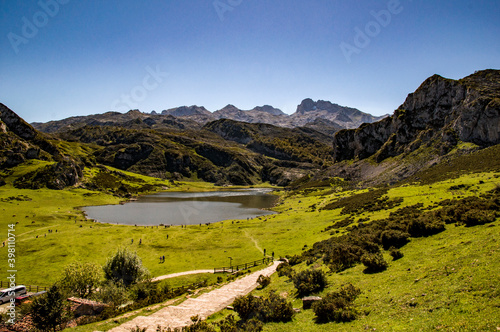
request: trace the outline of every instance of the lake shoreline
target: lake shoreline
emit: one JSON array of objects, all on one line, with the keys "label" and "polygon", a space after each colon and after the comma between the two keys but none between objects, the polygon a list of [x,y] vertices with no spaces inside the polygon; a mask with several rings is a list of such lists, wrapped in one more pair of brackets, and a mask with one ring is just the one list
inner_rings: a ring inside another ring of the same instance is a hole
[{"label": "lake shoreline", "polygon": [[104,224],[131,226],[179,226],[211,224],[228,220],[245,220],[277,214],[273,209],[279,201],[279,195],[273,194],[275,188],[263,187],[251,188],[233,187],[231,188],[217,188],[207,191],[175,190],[161,191],[140,196],[114,204],[83,206],[78,208],[84,215],[87,220]]}]

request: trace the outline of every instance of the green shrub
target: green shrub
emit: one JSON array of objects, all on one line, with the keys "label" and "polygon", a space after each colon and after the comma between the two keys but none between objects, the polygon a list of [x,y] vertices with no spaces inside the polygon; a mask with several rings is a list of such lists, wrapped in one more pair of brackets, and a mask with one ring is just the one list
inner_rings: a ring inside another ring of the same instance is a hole
[{"label": "green shrub", "polygon": [[239,317],[244,321],[246,321],[255,317],[261,315],[261,310],[263,306],[263,300],[250,294],[246,296],[241,296],[237,297],[233,303],[234,310],[238,313]]},{"label": "green shrub", "polygon": [[265,322],[286,322],[291,321],[295,313],[293,309],[292,303],[288,302],[273,291],[274,292],[270,292],[269,297],[264,302],[265,306],[267,307],[265,317],[266,318]]},{"label": "green shrub", "polygon": [[467,211],[466,213],[462,215],[461,220],[467,227],[475,226],[493,222],[496,220],[496,216],[494,211],[487,211],[474,209],[474,210]]},{"label": "green shrub", "polygon": [[130,290],[132,295],[132,299],[135,301],[138,301],[146,299],[154,295],[156,295],[157,291],[156,286],[154,283],[147,281],[143,282],[133,285]]},{"label": "green shrub", "polygon": [[298,255],[294,255],[294,256],[288,258],[289,265],[292,266],[299,264],[303,261],[303,260],[302,256]]},{"label": "green shrub", "polygon": [[268,322],[285,322],[290,321],[295,313],[292,304],[282,298],[274,292],[270,292],[269,297],[265,299],[258,297],[256,297],[250,294],[246,296],[241,296],[235,299],[233,303],[234,310],[238,313],[243,322],[248,322],[255,319],[265,323]]},{"label": "green shrub", "polygon": [[416,219],[411,220],[408,224],[407,228],[407,232],[413,237],[423,237],[432,235],[437,234],[445,230],[445,224],[442,220],[438,220],[434,219],[431,215],[424,215]]},{"label": "green shrub", "polygon": [[214,324],[219,327],[220,331],[229,332],[237,332],[241,331],[238,327],[237,322],[234,317],[234,315],[230,314],[222,320]]},{"label": "green shrub", "polygon": [[271,278],[263,275],[260,275],[257,280],[257,281],[262,289],[268,286],[271,282]]},{"label": "green shrub", "polygon": [[130,332],[146,332],[147,330],[147,328],[142,328],[138,326],[135,327],[130,329]]},{"label": "green shrub", "polygon": [[289,264],[289,263],[285,261],[278,265],[277,270],[278,277],[279,276],[286,276],[290,278],[291,278],[292,274],[293,274],[293,270]]},{"label": "green shrub", "polygon": [[129,296],[127,291],[125,287],[120,283],[116,283],[111,281],[106,281],[99,287],[99,291],[95,294],[94,298],[102,302],[113,305],[113,306],[117,306],[121,305],[125,303],[129,300]]},{"label": "green shrub", "polygon": [[398,249],[395,248],[391,248],[389,253],[393,260],[397,260],[403,257],[404,256],[402,252]]},{"label": "green shrub", "polygon": [[249,320],[244,322],[240,325],[240,329],[237,331],[252,332],[259,332],[263,330],[263,323],[259,320],[255,318]]},{"label": "green shrub", "polygon": [[93,294],[98,287],[101,280],[102,271],[100,267],[93,263],[84,263],[76,262],[67,266],[64,271],[64,275],[61,281],[62,288],[70,294],[82,298],[87,298]]},{"label": "green shrub", "polygon": [[324,259],[324,262],[327,263],[330,268],[333,272],[340,272],[355,265],[359,263],[360,259],[364,252],[363,249],[358,246],[352,244],[347,241],[343,241],[339,240],[339,241],[332,243],[329,247],[325,248],[326,251]]},{"label": "green shrub", "polygon": [[69,320],[68,306],[63,295],[55,284],[49,290],[46,294],[35,298],[31,306],[31,314],[33,322],[37,329],[44,331],[49,330],[55,331],[59,327]]},{"label": "green shrub", "polygon": [[190,318],[193,322],[193,324],[182,328],[182,332],[216,332],[216,331],[215,327],[211,324],[207,322],[200,319],[199,316],[195,316]]},{"label": "green shrub", "polygon": [[305,296],[322,291],[327,285],[327,280],[325,272],[321,270],[313,269],[308,269],[310,270],[305,270],[298,273],[293,276],[292,280],[297,291],[298,296],[301,297]]},{"label": "green shrub", "polygon": [[388,265],[386,261],[384,259],[381,253],[365,253],[361,258],[361,262],[366,266],[365,273],[374,273],[383,271],[387,269]]},{"label": "green shrub", "polygon": [[383,231],[380,236],[380,241],[384,249],[385,250],[387,250],[391,247],[400,248],[407,244],[409,241],[410,234],[409,233],[398,230],[391,229],[389,230]]},{"label": "green shrub", "polygon": [[357,316],[357,311],[353,304],[353,302],[359,295],[361,293],[360,289],[355,287],[351,284],[344,286],[338,291],[327,294],[323,299],[314,303],[312,309],[318,322],[348,322],[354,320]]},{"label": "green shrub", "polygon": [[142,262],[137,253],[130,252],[128,249],[118,249],[116,253],[113,256],[109,257],[103,268],[106,280],[110,280],[116,282],[121,282],[126,286],[136,283],[145,279],[149,273],[147,269],[142,266]]}]

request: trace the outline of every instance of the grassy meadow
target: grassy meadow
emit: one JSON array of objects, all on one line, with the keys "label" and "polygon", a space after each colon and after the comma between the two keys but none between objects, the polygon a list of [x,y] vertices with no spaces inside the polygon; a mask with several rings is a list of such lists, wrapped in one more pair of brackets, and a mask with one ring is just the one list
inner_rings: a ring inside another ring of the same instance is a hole
[{"label": "grassy meadow", "polygon": [[[234,265],[262,258],[264,249],[278,257],[299,254],[317,242],[333,236],[325,228],[345,218],[340,209],[323,210],[328,203],[369,190],[342,190],[334,185],[295,191],[277,191],[280,199],[274,210],[279,214],[247,220],[232,220],[206,225],[161,227],[127,226],[96,223],[86,219],[78,207],[92,205],[117,204],[124,199],[107,192],[75,188],[60,190],[36,189],[15,189],[12,184],[15,179],[47,163],[37,161],[14,168],[9,174],[3,174],[7,184],[0,188],[0,228],[6,241],[8,225],[15,223],[17,283],[48,286],[60,278],[63,268],[74,261],[102,263],[120,246],[137,252],[153,277],[178,272],[227,266],[232,256]],[[328,272],[329,286],[325,293],[350,281],[364,292],[355,302],[362,315],[351,323],[318,325],[314,323],[312,311],[306,310],[296,315],[292,323],[266,324],[265,331],[369,330],[388,331],[408,330],[487,331],[500,325],[499,283],[500,260],[497,222],[473,227],[446,225],[446,231],[433,236],[415,239],[401,249],[404,254],[403,258],[393,262],[386,251],[384,255],[389,264],[387,271],[375,274],[364,274],[362,264],[335,274]],[[443,200],[477,195],[493,189],[500,184],[499,172],[465,173],[458,177],[428,184],[411,183],[389,188],[386,195],[390,199],[403,199],[393,208],[356,215],[353,226],[361,219],[365,222],[386,218],[392,212],[403,207],[421,203],[428,208]],[[183,182],[173,183],[122,171],[127,175],[130,186],[148,184],[151,190],[201,191],[219,189],[210,184],[199,182]],[[262,294],[273,288],[293,301],[294,307],[301,308],[301,301],[294,298],[294,286],[287,278],[274,275],[271,285],[255,294]],[[171,281],[177,286],[205,276],[192,276]],[[90,178],[98,173],[98,169],[87,169],[85,177]],[[7,262],[7,247],[0,247],[1,256]],[[1,269],[0,278],[6,281],[7,269]],[[216,320],[229,313],[224,311],[211,318]],[[159,264],[160,255],[165,255],[165,263]],[[337,234],[348,232],[343,226]],[[304,262],[295,269],[307,268]],[[316,263],[318,268],[329,269]]]}]

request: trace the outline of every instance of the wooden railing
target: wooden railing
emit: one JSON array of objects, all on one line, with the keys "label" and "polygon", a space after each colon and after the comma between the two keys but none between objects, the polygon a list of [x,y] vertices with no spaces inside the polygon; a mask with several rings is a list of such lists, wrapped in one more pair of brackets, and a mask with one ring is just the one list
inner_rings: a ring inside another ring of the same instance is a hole
[{"label": "wooden railing", "polygon": [[[24,285],[26,288],[27,292],[33,292],[37,293],[40,291],[46,291],[51,287],[45,286],[27,285],[20,283],[16,283],[16,286],[19,286]],[[9,282],[0,281],[0,288],[2,289],[6,288],[10,288],[9,283]],[[5,282],[5,286],[4,284]]]},{"label": "wooden railing", "polygon": [[271,262],[275,259],[272,257],[267,257],[262,259],[247,263],[235,265],[227,267],[214,268],[214,273],[232,273],[247,269],[264,264],[266,264]]}]

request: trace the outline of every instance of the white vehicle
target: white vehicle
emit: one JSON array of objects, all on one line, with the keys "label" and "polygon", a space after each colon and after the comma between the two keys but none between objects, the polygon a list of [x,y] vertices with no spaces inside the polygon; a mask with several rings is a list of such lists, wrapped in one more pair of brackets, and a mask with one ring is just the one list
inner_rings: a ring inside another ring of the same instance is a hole
[{"label": "white vehicle", "polygon": [[8,302],[12,299],[22,295],[26,294],[26,287],[22,285],[17,286],[12,288],[6,289],[0,291],[0,303],[3,303]]}]

